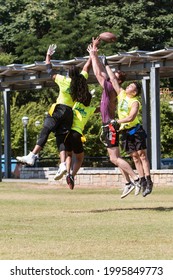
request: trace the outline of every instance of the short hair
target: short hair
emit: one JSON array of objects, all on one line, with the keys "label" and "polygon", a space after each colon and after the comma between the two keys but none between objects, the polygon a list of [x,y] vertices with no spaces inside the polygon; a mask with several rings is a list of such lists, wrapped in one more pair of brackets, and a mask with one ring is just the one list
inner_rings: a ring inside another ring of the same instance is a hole
[{"label": "short hair", "polygon": [[141,94],[141,83],[139,82],[134,81],[133,83],[135,84],[136,88],[136,96]]}]

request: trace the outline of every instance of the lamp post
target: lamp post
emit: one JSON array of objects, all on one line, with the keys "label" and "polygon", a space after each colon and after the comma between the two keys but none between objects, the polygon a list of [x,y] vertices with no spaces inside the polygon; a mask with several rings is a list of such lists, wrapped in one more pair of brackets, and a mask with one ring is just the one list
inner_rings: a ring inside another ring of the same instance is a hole
[{"label": "lamp post", "polygon": [[[35,127],[39,127],[41,123],[38,119],[36,122],[35,120]],[[38,133],[37,135],[37,141],[38,139]]]},{"label": "lamp post", "polygon": [[40,124],[40,121],[38,120],[36,122],[35,120],[35,125],[37,128]]},{"label": "lamp post", "polygon": [[[36,121],[35,122],[35,126],[36,128],[40,126],[41,122],[38,120]],[[38,167],[39,155],[39,153],[37,153],[36,162],[36,167]],[[37,136],[36,141],[38,141],[39,136],[37,133]]]},{"label": "lamp post", "polygon": [[48,114],[47,110],[44,114],[45,115],[45,119],[46,118]]},{"label": "lamp post", "polygon": [[23,118],[22,116],[22,121],[24,129],[24,156],[28,155],[27,154],[27,127],[29,120],[30,119],[26,116],[24,116]]}]

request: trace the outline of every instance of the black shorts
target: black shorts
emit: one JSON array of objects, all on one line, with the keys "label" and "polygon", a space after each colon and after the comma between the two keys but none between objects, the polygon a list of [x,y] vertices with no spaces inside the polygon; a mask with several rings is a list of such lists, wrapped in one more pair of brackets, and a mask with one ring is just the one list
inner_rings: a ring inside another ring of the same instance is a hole
[{"label": "black shorts", "polygon": [[70,131],[72,125],[73,119],[73,112],[71,107],[61,104],[57,104],[53,113],[51,117],[49,114],[48,117],[44,121],[48,123],[44,125],[52,126],[51,127],[52,132],[56,132],[58,134],[66,133]]},{"label": "black shorts", "polygon": [[147,136],[145,131],[141,125],[139,125],[137,130],[134,134],[130,135],[129,132],[131,130],[131,131],[134,129],[132,128],[130,130],[124,130],[121,131],[121,143],[122,149],[126,151],[126,153],[130,154],[136,151],[143,150],[144,150],[147,148],[146,141]]},{"label": "black shorts", "polygon": [[115,129],[113,125],[109,124],[103,124],[101,128],[101,132],[100,137],[101,142],[108,148],[114,147],[118,147],[119,145],[119,132]]},{"label": "black shorts", "polygon": [[71,152],[72,150],[75,154],[79,154],[83,152],[84,151],[83,146],[82,140],[81,139],[82,135],[76,131],[72,130],[71,130],[67,137],[65,141],[65,147],[66,151]]},{"label": "black shorts", "polygon": [[67,150],[65,148],[65,143],[67,136],[68,138],[69,133],[70,132],[62,134],[57,134],[56,137],[56,144],[59,152]]}]

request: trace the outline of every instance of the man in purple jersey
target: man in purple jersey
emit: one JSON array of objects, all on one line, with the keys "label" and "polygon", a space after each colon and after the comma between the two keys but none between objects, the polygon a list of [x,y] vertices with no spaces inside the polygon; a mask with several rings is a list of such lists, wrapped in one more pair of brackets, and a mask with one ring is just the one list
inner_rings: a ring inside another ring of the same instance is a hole
[{"label": "man in purple jersey", "polygon": [[[97,46],[99,43],[99,37],[92,41],[92,44],[88,46],[88,51],[92,60],[92,65],[94,73],[99,83],[103,89],[100,108],[102,119],[102,127],[101,140],[107,148],[110,160],[115,166],[118,166],[121,172],[125,179],[125,187],[121,197],[122,198],[126,197],[135,187],[136,194],[140,187],[139,183],[139,179],[137,175],[133,170],[127,161],[126,161],[120,156],[119,145],[119,134],[118,130],[120,125],[115,121],[115,114],[117,99],[117,95],[110,81],[109,80],[103,64],[98,57],[97,50]],[[116,71],[115,74],[117,78],[120,85],[124,82],[125,78],[125,73],[120,71]],[[133,181],[129,178],[131,177]]]}]

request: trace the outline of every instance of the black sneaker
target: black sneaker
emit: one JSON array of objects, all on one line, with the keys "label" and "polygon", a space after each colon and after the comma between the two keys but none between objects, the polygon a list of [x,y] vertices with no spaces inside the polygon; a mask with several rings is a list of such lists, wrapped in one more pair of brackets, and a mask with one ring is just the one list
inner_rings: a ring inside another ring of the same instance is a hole
[{"label": "black sneaker", "polygon": [[147,185],[145,189],[142,194],[143,196],[144,197],[150,194],[152,191],[153,186],[153,182],[151,181],[149,181],[148,180]]},{"label": "black sneaker", "polygon": [[142,189],[142,193],[144,193],[146,189],[147,185],[147,180],[146,179],[144,180],[140,180],[140,185]]},{"label": "black sneaker", "polygon": [[74,187],[74,179],[73,175],[69,174],[66,176],[66,181],[69,186],[69,187],[72,191]]}]

